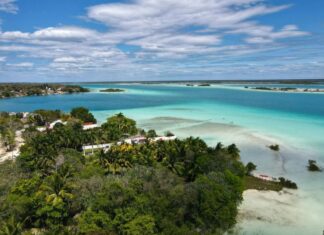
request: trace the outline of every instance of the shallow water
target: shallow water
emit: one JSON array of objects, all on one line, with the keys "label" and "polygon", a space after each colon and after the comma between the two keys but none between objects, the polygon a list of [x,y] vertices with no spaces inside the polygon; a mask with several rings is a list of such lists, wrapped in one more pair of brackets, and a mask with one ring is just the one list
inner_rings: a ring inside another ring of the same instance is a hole
[{"label": "shallow water", "polygon": [[[284,194],[279,195],[274,192],[246,192],[240,213],[237,229],[243,234],[321,234],[324,227],[324,185],[323,181],[324,173],[309,173],[306,168],[308,159],[317,160],[320,165],[324,166],[324,94],[267,92],[244,89],[245,84],[233,85],[214,85],[210,87],[187,87],[182,84],[165,84],[153,85],[131,84],[88,84],[83,86],[90,88],[93,92],[84,94],[62,95],[39,97],[28,97],[0,100],[0,110],[7,111],[31,111],[37,109],[61,109],[67,111],[76,106],[84,106],[90,109],[100,122],[104,122],[107,116],[120,112],[137,120],[140,127],[147,129],[153,128],[162,133],[169,130],[181,137],[192,135],[202,137],[209,145],[214,145],[221,140],[225,144],[236,143],[241,150],[241,157],[244,162],[253,161],[258,167],[258,171],[275,177],[284,176],[296,182],[300,188],[296,191],[288,191]],[[100,93],[98,90],[109,87],[126,89],[125,93]],[[272,144],[279,144],[281,149],[279,153],[271,151],[267,146]],[[288,85],[293,87],[304,87],[300,85]],[[276,85],[283,87],[289,87],[286,85]],[[315,87],[323,88],[322,84]]]}]

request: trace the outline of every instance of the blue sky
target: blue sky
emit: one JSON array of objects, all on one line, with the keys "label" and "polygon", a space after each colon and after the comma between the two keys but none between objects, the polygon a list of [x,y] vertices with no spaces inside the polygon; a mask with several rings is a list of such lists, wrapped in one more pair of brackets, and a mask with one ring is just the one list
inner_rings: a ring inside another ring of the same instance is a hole
[{"label": "blue sky", "polygon": [[96,0],[0,0],[0,82],[18,82],[25,81],[50,82],[63,81],[67,82],[88,81],[109,81],[217,79],[324,79],[324,1],[320,0],[159,0],[106,1]]}]

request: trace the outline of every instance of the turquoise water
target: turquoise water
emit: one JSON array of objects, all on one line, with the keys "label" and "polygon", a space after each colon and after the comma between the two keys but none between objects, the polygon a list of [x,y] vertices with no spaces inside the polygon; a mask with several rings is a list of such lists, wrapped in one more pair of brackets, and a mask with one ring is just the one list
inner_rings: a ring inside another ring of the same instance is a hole
[{"label": "turquoise water", "polygon": [[[267,92],[244,89],[245,84],[233,85],[214,85],[210,87],[187,87],[183,84],[158,84],[153,85],[133,84],[88,84],[84,87],[90,88],[92,92],[81,94],[45,96],[39,97],[26,97],[0,100],[0,111],[32,111],[36,109],[59,109],[67,111],[76,106],[83,106],[89,108],[100,122],[104,122],[107,116],[122,112],[138,121],[139,126],[147,129],[153,128],[162,133],[167,130],[172,131],[180,137],[191,135],[199,136],[206,140],[208,144],[213,145],[220,141],[226,144],[237,143],[241,151],[243,162],[253,161],[257,164],[259,172],[275,176],[283,176],[291,179],[299,184],[299,191],[291,193],[290,197],[287,202],[279,204],[274,200],[266,200],[262,197],[257,200],[267,207],[272,207],[295,219],[282,224],[283,219],[276,215],[270,216],[268,220],[263,221],[257,218],[243,219],[238,226],[248,235],[260,230],[262,234],[277,234],[281,231],[287,234],[320,234],[324,227],[324,192],[323,173],[309,173],[306,169],[308,159],[317,160],[320,165],[324,166],[324,94]],[[109,87],[126,89],[125,93],[100,93],[98,90]],[[271,144],[280,144],[281,149],[280,153],[274,153],[266,147]],[[324,88],[324,85],[275,85],[283,87],[312,87]],[[248,197],[243,208],[251,208],[250,201]],[[288,207],[289,203],[294,197],[294,206]],[[295,218],[296,213],[304,215],[307,219],[302,217]],[[259,84],[255,85],[247,84],[247,86],[264,86]]]}]

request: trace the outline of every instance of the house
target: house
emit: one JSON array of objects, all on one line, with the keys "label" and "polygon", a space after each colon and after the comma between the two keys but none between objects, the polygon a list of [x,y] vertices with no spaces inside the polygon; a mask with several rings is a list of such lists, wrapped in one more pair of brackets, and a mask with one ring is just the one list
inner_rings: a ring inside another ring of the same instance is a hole
[{"label": "house", "polygon": [[36,129],[41,132],[43,132],[47,130],[48,129],[53,129],[54,127],[57,123],[62,123],[60,124],[66,125],[67,123],[68,122],[64,122],[61,120],[57,120],[53,122],[48,124],[45,126],[37,127]]},{"label": "house", "polygon": [[125,143],[130,144],[138,144],[145,143],[147,140],[148,139],[144,136],[134,136],[136,137],[129,138],[124,140]]},{"label": "house", "polygon": [[274,182],[279,182],[279,180],[277,178],[262,174],[258,174],[255,173],[251,175],[262,180]]},{"label": "house", "polygon": [[39,127],[35,128],[40,132],[43,132],[47,130],[47,128],[45,127]]},{"label": "house", "polygon": [[85,155],[89,154],[93,154],[95,150],[99,150],[101,149],[105,152],[109,150],[112,145],[113,144],[109,143],[107,144],[92,145],[84,146],[82,148],[84,156]]},{"label": "house", "polygon": [[59,119],[60,120],[57,120],[49,124],[48,127],[49,129],[53,129],[54,127],[57,123],[62,123],[60,124],[66,125],[67,123],[68,122],[63,122],[63,121]]},{"label": "house", "polygon": [[[136,136],[134,137],[125,139],[116,143],[109,143],[105,144],[93,145],[83,146],[82,148],[84,156],[85,155],[90,155],[94,154],[94,151],[98,150],[102,150],[105,152],[106,152],[114,145],[121,145],[125,143],[128,144],[142,144],[146,142],[148,140],[147,137],[143,136]],[[171,141],[176,139],[178,137],[174,136],[164,136],[160,137],[157,137],[151,140],[154,142],[159,141]]]},{"label": "house", "polygon": [[87,130],[92,129],[99,127],[99,125],[97,124],[95,124],[91,122],[87,122],[83,124],[83,130]]},{"label": "house", "polygon": [[178,138],[175,136],[160,136],[162,137],[157,137],[153,138],[154,143],[155,142],[160,141],[172,141]]}]

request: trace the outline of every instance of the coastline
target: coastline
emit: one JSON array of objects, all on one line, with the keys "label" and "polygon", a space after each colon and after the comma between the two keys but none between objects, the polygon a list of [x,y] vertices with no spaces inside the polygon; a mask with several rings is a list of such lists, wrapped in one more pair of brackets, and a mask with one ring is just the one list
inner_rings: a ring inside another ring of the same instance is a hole
[{"label": "coastline", "polygon": [[[246,190],[243,194],[244,199],[239,208],[238,223],[235,229],[241,234],[261,234],[265,235],[280,234],[321,234],[323,229],[320,215],[322,210],[314,205],[307,204],[310,196],[299,190],[291,190],[285,189],[279,192],[269,191]],[[313,225],[317,223],[317,227]]]},{"label": "coastline", "polygon": [[[139,126],[148,129],[153,128],[162,133],[168,130],[173,131],[178,137],[191,135],[202,137],[211,147],[219,141],[228,144],[236,143],[241,151],[241,157],[245,163],[252,161],[257,165],[257,172],[277,177],[283,176],[297,182],[299,187],[297,196],[287,199],[288,195],[278,203],[277,197],[282,196],[268,192],[255,192],[252,196],[249,190],[244,196],[245,201],[240,210],[249,218],[249,210],[264,210],[264,219],[239,220],[237,227],[247,234],[253,234],[263,228],[262,234],[269,234],[274,231],[279,235],[281,230],[286,234],[296,234],[296,229],[289,223],[272,222],[274,230],[268,230],[272,225],[270,218],[275,218],[285,204],[294,198],[296,208],[298,213],[311,213],[312,220],[300,220],[296,226],[303,233],[314,234],[321,230],[322,222],[315,218],[321,218],[324,211],[323,188],[321,180],[321,175],[307,172],[306,166],[308,159],[314,159],[323,164],[322,152],[323,146],[319,135],[323,126],[322,116],[312,116],[305,113],[294,113],[290,109],[286,112],[276,109],[262,108],[219,103],[216,98],[212,102],[195,102],[161,106],[126,108],[99,110],[93,109],[95,115],[103,121],[110,115],[122,112],[138,121]],[[155,90],[144,90],[135,88],[138,95],[162,95],[167,89]],[[280,144],[280,152],[272,152],[267,146],[271,144]],[[258,208],[254,207],[253,202],[254,198],[260,203]],[[102,100],[106,102],[104,97],[100,96]],[[266,95],[266,97],[279,97]],[[316,100],[320,99],[319,95]]]},{"label": "coastline", "polygon": [[[277,177],[282,176],[297,181],[298,186],[298,190],[294,190],[284,189],[278,192],[272,191],[261,191],[250,189],[245,191],[243,195],[244,199],[242,204],[239,208],[238,224],[234,229],[238,231],[238,234],[257,234],[258,230],[262,234],[313,234],[317,231],[322,231],[322,222],[317,218],[321,218],[324,207],[321,190],[316,188],[320,187],[321,183],[317,176],[308,172],[306,168],[307,155],[305,155],[306,150],[302,151],[280,139],[257,132],[257,133],[239,126],[219,123],[204,122],[200,122],[196,120],[175,118],[169,117],[159,117],[140,122],[139,126],[147,128],[154,128],[162,132],[166,131],[168,126],[178,137],[192,135],[199,136],[212,146],[221,141],[225,144],[236,143],[241,151],[241,158],[245,164],[250,161],[257,163],[257,173],[262,173]],[[280,152],[271,151],[267,146],[271,143],[278,143],[281,148]],[[317,178],[316,182],[309,184],[309,178]],[[304,219],[305,212],[310,219]],[[182,126],[177,124],[182,121]]]}]

